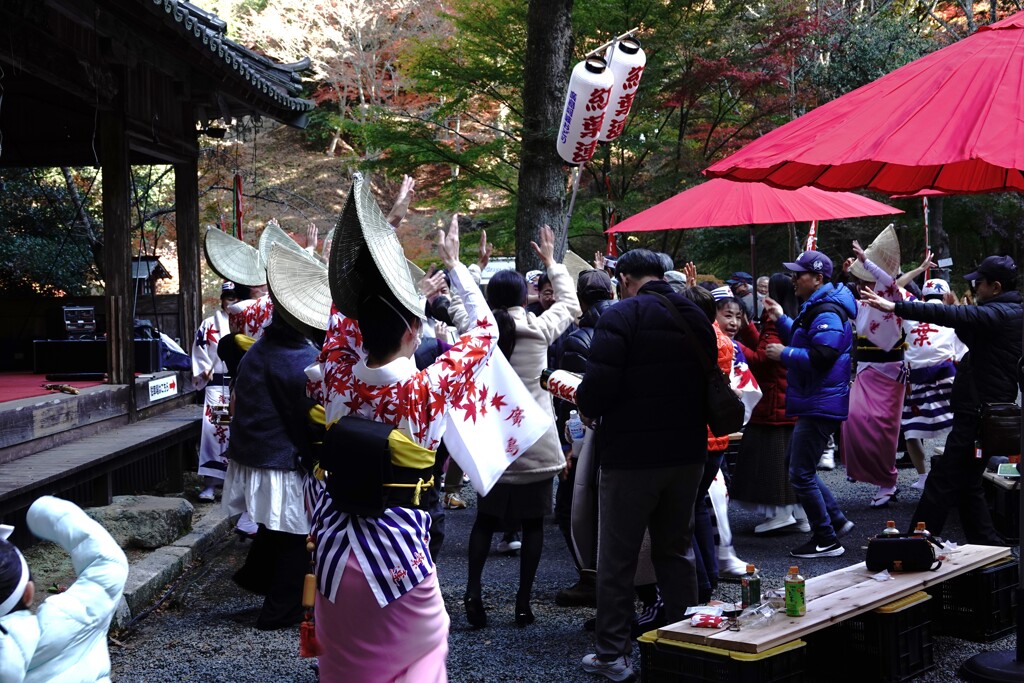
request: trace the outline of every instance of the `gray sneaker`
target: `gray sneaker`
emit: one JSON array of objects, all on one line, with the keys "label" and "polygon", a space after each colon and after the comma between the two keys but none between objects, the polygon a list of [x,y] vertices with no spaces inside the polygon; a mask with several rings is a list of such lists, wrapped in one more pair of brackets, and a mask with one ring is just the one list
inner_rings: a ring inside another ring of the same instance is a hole
[{"label": "gray sneaker", "polygon": [[599,674],[613,681],[621,682],[630,680],[634,677],[634,673],[630,665],[628,657],[624,656],[620,656],[613,660],[607,661],[601,659],[595,654],[588,654],[582,658],[582,667],[585,672]]}]

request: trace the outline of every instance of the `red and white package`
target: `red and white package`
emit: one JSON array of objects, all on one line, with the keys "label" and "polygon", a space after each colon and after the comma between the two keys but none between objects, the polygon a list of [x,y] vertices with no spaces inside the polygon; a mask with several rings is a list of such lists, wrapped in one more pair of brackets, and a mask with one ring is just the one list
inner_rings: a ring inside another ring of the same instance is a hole
[{"label": "red and white package", "polygon": [[726,618],[722,616],[707,614],[696,614],[691,617],[690,622],[692,626],[703,628],[719,628],[726,623]]}]

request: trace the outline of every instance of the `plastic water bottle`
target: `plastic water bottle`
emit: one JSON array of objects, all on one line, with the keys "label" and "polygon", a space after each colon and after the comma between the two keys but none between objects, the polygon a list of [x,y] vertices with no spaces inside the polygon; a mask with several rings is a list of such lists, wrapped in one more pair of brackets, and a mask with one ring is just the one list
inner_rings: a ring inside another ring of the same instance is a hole
[{"label": "plastic water bottle", "polygon": [[567,425],[572,441],[582,440],[585,435],[585,428],[580,418],[577,410],[571,410]]},{"label": "plastic water bottle", "polygon": [[754,564],[746,564],[746,573],[741,579],[741,605],[743,609],[759,604],[761,600],[761,579]]},{"label": "plastic water bottle", "polygon": [[800,617],[806,615],[805,580],[799,573],[798,566],[791,566],[787,575],[784,580],[785,590],[785,607],[786,615],[790,617]]},{"label": "plastic water bottle", "polygon": [[886,522],[886,526],[883,530],[881,534],[883,536],[899,536],[900,534],[899,530],[896,527],[895,521],[891,520]]}]

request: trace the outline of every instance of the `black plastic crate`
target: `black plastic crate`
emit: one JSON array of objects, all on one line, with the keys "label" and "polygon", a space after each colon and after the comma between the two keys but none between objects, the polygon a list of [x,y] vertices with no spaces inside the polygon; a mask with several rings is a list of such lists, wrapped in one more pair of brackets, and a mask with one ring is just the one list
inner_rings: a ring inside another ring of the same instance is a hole
[{"label": "black plastic crate", "polygon": [[641,656],[641,683],[800,683],[804,681],[805,655],[805,641],[796,640],[761,653],[753,654],[738,652],[658,638],[656,630],[642,635],[638,640]]},{"label": "black plastic crate", "polygon": [[1016,625],[1016,590],[1018,582],[1018,565],[1015,559],[1007,558],[933,586],[928,591],[937,599],[934,613],[940,633],[978,642],[989,642],[1014,632]]},{"label": "black plastic crate", "polygon": [[1020,487],[1018,480],[1003,478],[987,471],[983,477],[983,488],[994,527],[998,533],[1011,543],[1017,543],[1019,539]]},{"label": "black plastic crate", "polygon": [[835,667],[837,653],[842,653],[843,669],[846,680],[881,681],[892,683],[907,681],[935,667],[929,605],[931,596],[923,592],[918,592],[864,614],[841,621],[826,629],[807,635],[809,668],[824,671]]}]

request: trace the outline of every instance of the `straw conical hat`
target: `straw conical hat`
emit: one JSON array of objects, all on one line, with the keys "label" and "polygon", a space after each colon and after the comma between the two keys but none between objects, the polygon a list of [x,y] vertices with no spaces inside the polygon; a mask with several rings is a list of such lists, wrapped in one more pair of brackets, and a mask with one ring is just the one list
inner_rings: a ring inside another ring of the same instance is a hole
[{"label": "straw conical hat", "polygon": [[264,264],[268,264],[271,246],[276,243],[289,250],[297,254],[301,254],[305,258],[315,261],[315,257],[302,247],[290,236],[285,232],[275,220],[271,220],[266,225],[259,239],[258,246],[259,252]]},{"label": "straw conical hat", "polygon": [[266,272],[265,265],[258,250],[250,245],[216,228],[208,228],[204,240],[204,251],[208,265],[220,278],[248,286],[257,286],[266,284]]},{"label": "straw conical hat", "polygon": [[336,227],[329,260],[329,283],[334,302],[340,312],[349,317],[358,317],[358,304],[370,290],[377,290],[385,284],[401,305],[418,317],[424,315],[412,274],[395,230],[389,223],[370,192],[369,182],[360,174],[356,173],[342,214]]},{"label": "straw conical hat", "polygon": [[[900,249],[897,235],[893,224],[889,224],[873,241],[865,250],[866,257],[881,268],[891,276],[895,277],[900,269]],[[867,282],[873,282],[877,279],[867,271],[860,261],[856,260],[849,269],[850,274],[857,279]]]},{"label": "straw conical hat", "polygon": [[273,243],[269,251],[267,273],[268,286],[275,305],[275,314],[281,313],[292,326],[300,330],[304,327],[327,331],[332,302],[327,267],[278,243]]},{"label": "straw conical hat", "polygon": [[566,252],[562,262],[566,267],[569,273],[572,278],[573,282],[577,282],[580,274],[584,271],[593,269],[591,264],[571,250]]}]

